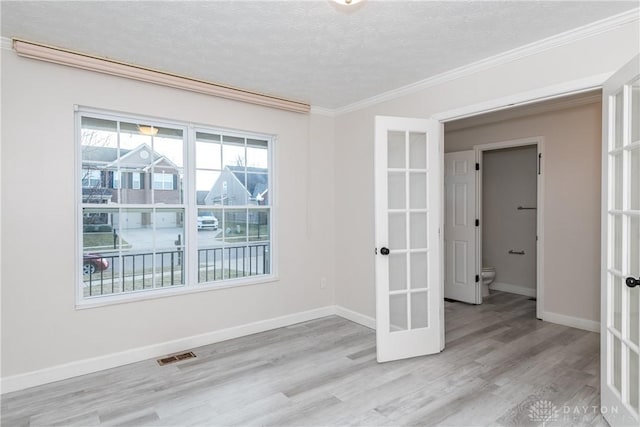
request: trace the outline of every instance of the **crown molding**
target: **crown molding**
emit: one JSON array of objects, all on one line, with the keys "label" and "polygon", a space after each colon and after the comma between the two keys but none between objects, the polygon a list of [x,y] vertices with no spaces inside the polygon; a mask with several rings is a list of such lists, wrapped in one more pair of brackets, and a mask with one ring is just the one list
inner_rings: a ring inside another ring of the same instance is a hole
[{"label": "crown molding", "polygon": [[21,39],[13,38],[12,42],[13,48],[19,56],[81,69],[145,82],[242,102],[299,113],[308,113],[310,108],[309,104],[221,84],[184,76],[111,59]]},{"label": "crown molding", "polygon": [[517,60],[588,38],[640,20],[640,7],[634,9],[543,39],[451,70],[405,86],[373,96],[333,110],[335,116],[355,111],[407,95],[454,80],[464,77]]},{"label": "crown molding", "polygon": [[309,113],[319,115],[330,117],[335,117],[336,115],[336,110],[328,108],[316,106],[311,105]]},{"label": "crown molding", "polygon": [[586,105],[598,103],[602,101],[602,94],[598,91],[597,93],[589,92],[583,93],[577,96],[571,96],[552,99],[543,103],[537,102],[531,104],[513,107],[457,120],[452,121],[447,123],[446,132],[452,132],[501,122],[530,116],[575,108]]}]

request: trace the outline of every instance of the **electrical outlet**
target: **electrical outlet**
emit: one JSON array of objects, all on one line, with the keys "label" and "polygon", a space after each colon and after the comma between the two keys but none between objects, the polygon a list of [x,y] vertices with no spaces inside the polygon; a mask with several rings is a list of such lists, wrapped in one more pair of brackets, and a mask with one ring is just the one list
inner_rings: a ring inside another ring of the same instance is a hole
[{"label": "electrical outlet", "polygon": [[322,277],[324,278],[321,278],[320,282],[320,286],[322,289],[326,288],[326,278]]}]

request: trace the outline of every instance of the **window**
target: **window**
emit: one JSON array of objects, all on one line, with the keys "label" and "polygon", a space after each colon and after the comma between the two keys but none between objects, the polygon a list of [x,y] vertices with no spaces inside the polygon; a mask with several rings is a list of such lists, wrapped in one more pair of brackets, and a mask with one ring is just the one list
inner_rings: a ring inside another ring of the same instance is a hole
[{"label": "window", "polygon": [[164,172],[159,173],[153,173],[153,185],[154,189],[159,190],[174,190],[174,181],[176,178],[176,176],[171,174],[167,174]]},{"label": "window", "polygon": [[93,169],[82,169],[82,188],[101,187],[101,171]]},{"label": "window", "polygon": [[113,187],[114,189],[118,189],[121,188],[121,172],[117,171],[115,172],[113,172]]},{"label": "window", "polygon": [[131,173],[131,189],[141,189],[141,182],[142,182],[140,173]]},{"label": "window", "polygon": [[[129,117],[118,117],[92,111],[80,111],[78,136],[80,186],[78,184],[81,246],[78,252],[82,267],[79,277],[79,302],[95,303],[96,297],[103,300],[133,298],[133,294],[156,292],[181,292],[199,288],[256,282],[272,276],[271,183],[270,138],[206,128],[192,128],[182,123],[157,122]],[[195,153],[189,159],[186,153]]]}]

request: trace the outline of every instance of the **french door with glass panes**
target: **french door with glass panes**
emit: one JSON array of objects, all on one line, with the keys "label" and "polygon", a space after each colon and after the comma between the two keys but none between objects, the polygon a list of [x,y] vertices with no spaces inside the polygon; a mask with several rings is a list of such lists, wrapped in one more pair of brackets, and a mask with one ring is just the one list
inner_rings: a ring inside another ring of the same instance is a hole
[{"label": "french door with glass panes", "polygon": [[640,298],[640,57],[636,56],[633,60],[608,80],[603,87],[603,209],[603,270],[601,352],[601,385],[602,413],[611,426],[640,425],[639,409],[640,403],[640,318],[639,314]]},{"label": "french door with glass panes", "polygon": [[376,117],[375,126],[375,235],[377,360],[381,362],[440,352],[443,347],[443,301],[441,275],[441,259],[440,224],[442,203],[441,198],[441,167],[442,159],[439,147],[440,124],[434,120],[387,117]]}]

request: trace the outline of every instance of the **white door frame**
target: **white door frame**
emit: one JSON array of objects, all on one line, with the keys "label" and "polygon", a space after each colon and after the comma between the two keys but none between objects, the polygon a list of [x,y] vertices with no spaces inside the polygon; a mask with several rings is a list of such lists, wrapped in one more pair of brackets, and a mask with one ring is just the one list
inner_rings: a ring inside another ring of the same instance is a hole
[{"label": "white door frame", "polygon": [[[581,79],[572,80],[508,96],[496,98],[462,107],[440,112],[430,117],[441,122],[441,132],[444,139],[444,124],[456,120],[534,103],[564,97],[594,90],[602,89],[603,85],[615,72],[611,72],[589,76]],[[542,294],[538,294],[537,301],[537,310],[536,317],[540,318],[544,303]],[[444,179],[441,179],[441,202],[444,203]],[[442,163],[444,165],[444,141],[440,147]],[[444,253],[441,253],[441,268],[444,268]],[[538,260],[542,259],[539,252]],[[543,217],[538,212],[538,218]],[[538,272],[538,279],[542,276]],[[539,228],[541,235],[543,230]]]},{"label": "white door frame", "polygon": [[[537,148],[537,206],[536,214],[537,220],[536,233],[537,237],[536,248],[536,318],[543,320],[543,315],[544,277],[543,272],[544,265],[543,261],[544,247],[544,178],[544,138],[540,136],[483,144],[473,146],[476,153],[476,161],[480,166],[480,170],[476,182],[476,216],[480,221],[480,225],[483,225],[482,210],[482,191],[483,181],[481,175],[483,169],[482,160],[482,154],[487,151],[509,148],[535,145]],[[476,243],[477,265],[482,267],[482,226],[476,228]]]}]

